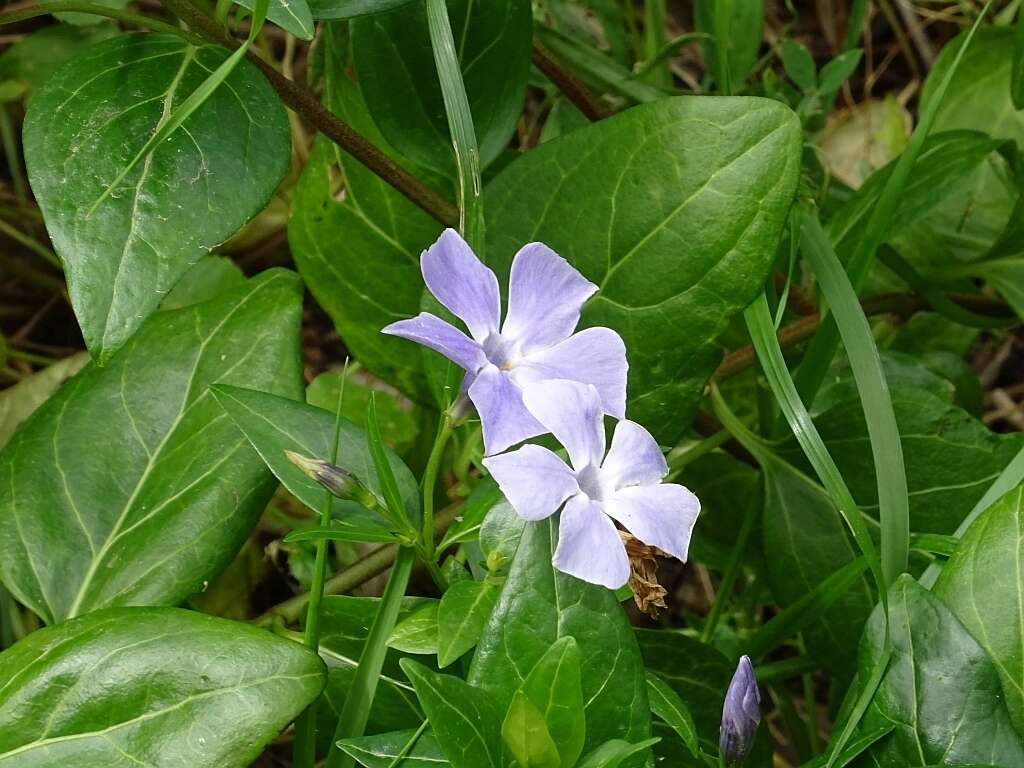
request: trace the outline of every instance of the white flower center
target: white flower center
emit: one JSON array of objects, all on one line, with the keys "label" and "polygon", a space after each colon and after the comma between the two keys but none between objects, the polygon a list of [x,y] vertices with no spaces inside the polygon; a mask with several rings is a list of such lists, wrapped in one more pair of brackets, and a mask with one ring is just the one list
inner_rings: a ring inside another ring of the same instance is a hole
[{"label": "white flower center", "polygon": [[599,466],[589,465],[576,473],[576,479],[581,491],[592,500],[600,502],[604,500],[606,495],[612,490],[602,472]]},{"label": "white flower center", "polygon": [[518,346],[515,341],[503,338],[500,333],[491,333],[482,344],[483,351],[488,361],[503,371],[508,371],[512,369],[520,356]]}]

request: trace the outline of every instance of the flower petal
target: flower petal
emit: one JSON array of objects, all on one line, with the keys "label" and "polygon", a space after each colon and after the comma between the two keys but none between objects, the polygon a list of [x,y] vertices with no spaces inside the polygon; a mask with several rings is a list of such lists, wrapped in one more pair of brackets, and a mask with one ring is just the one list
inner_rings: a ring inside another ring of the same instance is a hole
[{"label": "flower petal", "polygon": [[600,466],[605,450],[605,440],[602,405],[597,390],[591,385],[569,380],[549,380],[532,384],[523,391],[523,400],[527,408],[546,430],[550,431],[567,450],[573,467],[578,471],[588,466]]},{"label": "flower petal", "polygon": [[416,317],[393,323],[382,329],[383,333],[408,339],[414,341],[437,351],[457,364],[468,372],[473,373],[487,362],[481,345],[447,322],[429,313],[422,313]]},{"label": "flower petal", "polygon": [[528,521],[537,521],[552,515],[566,499],[580,490],[574,474],[561,458],[548,449],[535,445],[527,445],[517,450],[486,458],[483,462],[518,515]]},{"label": "flower petal", "polygon": [[486,455],[499,453],[517,442],[545,433],[545,429],[530,413],[524,405],[522,392],[507,376],[492,364],[487,364],[478,374],[468,389],[468,395],[474,404],[481,419]]},{"label": "flower petal", "polygon": [[620,420],[616,426],[609,451],[602,465],[603,474],[607,476],[613,487],[617,489],[632,485],[647,485],[658,483],[668,472],[667,463],[659,446],[647,430],[635,422],[628,420]]},{"label": "flower petal", "polygon": [[529,354],[517,363],[513,371],[514,378],[524,389],[532,383],[548,379],[567,379],[595,386],[600,395],[603,411],[620,419],[625,416],[626,388],[628,365],[626,359],[625,346],[620,336],[609,328],[595,327],[583,330],[554,346]]},{"label": "flower petal", "polygon": [[628,583],[630,567],[624,545],[612,521],[602,512],[599,504],[581,495],[572,497],[565,505],[561,515],[558,542],[553,559],[554,566],[561,571],[588,582],[612,589],[617,589]]},{"label": "flower petal", "polygon": [[439,302],[461,319],[466,325],[474,339],[482,343],[492,332],[496,332],[500,321],[500,304],[498,282],[493,272],[481,262],[462,238],[453,229],[446,229],[434,244],[421,255],[421,269],[426,285]]},{"label": "flower petal", "polygon": [[683,486],[676,484],[659,484],[627,487],[616,492],[603,502],[604,511],[624,526],[634,536],[650,546],[654,546],[685,562],[692,531],[700,510],[700,503],[696,496]]},{"label": "flower petal", "polygon": [[524,350],[553,345],[569,337],[576,328],[584,302],[597,290],[597,286],[589,281],[564,259],[543,243],[526,244],[515,256],[511,266],[507,315],[502,328],[502,336],[518,341]]}]

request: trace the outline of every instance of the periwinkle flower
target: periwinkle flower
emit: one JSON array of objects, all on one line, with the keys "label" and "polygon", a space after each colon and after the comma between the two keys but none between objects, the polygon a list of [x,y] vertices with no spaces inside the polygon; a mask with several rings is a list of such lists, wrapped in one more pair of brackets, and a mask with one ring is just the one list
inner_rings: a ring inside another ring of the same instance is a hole
[{"label": "periwinkle flower", "polygon": [[515,256],[511,266],[507,314],[502,324],[498,280],[456,232],[448,228],[421,257],[421,269],[426,285],[439,302],[464,322],[470,336],[429,312],[386,326],[382,332],[416,341],[443,354],[467,372],[463,387],[481,418],[486,454],[492,454],[547,431],[523,404],[522,390],[530,384],[552,379],[569,379],[593,385],[599,393],[602,412],[621,418],[625,411],[627,365],[624,344],[615,330],[597,326],[574,333],[584,303],[598,288],[542,242],[526,244]]},{"label": "periwinkle flower", "polygon": [[614,590],[626,584],[631,573],[627,552],[613,520],[619,522],[637,539],[684,561],[700,505],[695,495],[681,485],[660,483],[669,468],[653,437],[637,423],[623,419],[616,425],[610,449],[606,452],[602,399],[595,386],[567,380],[552,380],[533,384],[524,390],[524,404],[541,425],[555,436],[568,452],[571,467],[552,451],[537,445],[528,445],[483,461],[509,502],[520,516],[531,522],[546,518],[563,506],[553,564],[561,571]]},{"label": "periwinkle flower", "polygon": [[756,682],[753,666],[749,657],[745,655],[741,658],[727,691],[723,708],[720,736],[720,751],[725,765],[729,768],[736,768],[742,764],[751,750],[761,717],[760,708],[760,696]]}]

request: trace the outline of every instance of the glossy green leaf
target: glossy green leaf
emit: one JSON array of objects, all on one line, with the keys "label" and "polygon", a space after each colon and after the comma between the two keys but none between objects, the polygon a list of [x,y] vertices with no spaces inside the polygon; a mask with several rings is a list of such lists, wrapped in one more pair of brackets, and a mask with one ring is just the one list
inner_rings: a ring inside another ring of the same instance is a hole
[{"label": "glossy green leaf", "polygon": [[14,80],[33,90],[43,85],[54,72],[88,46],[118,34],[117,30],[109,25],[82,27],[65,24],[59,24],[41,28],[29,34],[0,53],[0,80]]},{"label": "glossy green leaf", "polygon": [[699,755],[698,735],[692,714],[680,697],[670,686],[654,673],[647,672],[648,694],[652,713],[669,725],[683,741],[694,757]]},{"label": "glossy green leaf", "polygon": [[385,443],[401,455],[413,447],[420,430],[420,414],[418,409],[394,390],[370,375],[357,364],[349,362],[347,375],[340,371],[329,371],[319,375],[307,386],[306,399],[310,405],[333,411],[337,405],[340,386],[344,377],[345,392],[341,408],[342,416],[365,429],[370,398],[375,396],[378,422]]},{"label": "glossy green leaf", "polygon": [[514,759],[516,765],[522,768],[557,768],[561,765],[558,750],[547,728],[544,717],[535,704],[521,691],[516,691],[502,725],[502,741]]},{"label": "glossy green leaf", "polygon": [[999,673],[1007,709],[1018,732],[1024,737],[1024,487],[1018,487],[986,510],[967,531],[953,555],[945,566],[933,589],[986,651]]},{"label": "glossy green leaf", "polygon": [[817,82],[817,75],[814,61],[806,47],[794,39],[786,39],[781,42],[783,64],[787,75],[798,87],[806,91],[813,90]]},{"label": "glossy green leaf", "polygon": [[24,129],[25,156],[30,180],[56,250],[64,264],[72,302],[91,353],[102,362],[121,346],[190,266],[242,226],[267,203],[287,169],[290,159],[290,134],[284,109],[269,85],[250,63],[242,61],[228,78],[182,126],[132,170],[121,185],[89,216],[89,209],[171,113],[226,58],[226,51],[212,46],[196,48],[169,34],[123,35],[95,45],[59,70],[33,98]]},{"label": "glossy green leaf", "polygon": [[[360,85],[373,120],[389,143],[410,160],[450,178],[455,178],[455,164],[443,100],[428,34],[426,13],[422,2],[352,21],[352,53]],[[529,0],[492,0],[484,5],[469,0],[449,0],[448,10],[469,102],[480,152],[478,162],[481,168],[493,161],[509,142],[523,107],[531,54],[532,18]]]},{"label": "glossy green leaf", "polygon": [[495,699],[483,690],[472,686],[459,678],[434,672],[410,659],[403,659],[401,666],[414,685],[421,704],[430,722],[438,743],[454,768],[501,768],[501,717]]},{"label": "glossy green leaf", "polygon": [[477,644],[498,598],[498,587],[489,580],[481,581],[464,580],[453,584],[442,596],[438,610],[438,663],[441,668],[448,666]]},{"label": "glossy green leaf", "polygon": [[[409,742],[416,735],[416,730],[411,729],[345,740],[338,744],[344,752],[354,758],[365,768],[393,768],[395,761]],[[428,729],[421,734],[399,764],[400,768],[444,768],[451,765],[438,745],[433,733]]]},{"label": "glossy green leaf", "polygon": [[211,300],[221,293],[244,283],[245,277],[241,269],[228,258],[221,256],[208,256],[203,258],[190,268],[167,295],[159,307],[163,309],[175,309]]},{"label": "glossy green leaf", "polygon": [[[838,570],[857,560],[858,553],[833,501],[816,481],[783,460],[772,456],[761,459],[764,472],[765,500],[762,516],[762,544],[768,579],[774,598],[784,607],[794,605],[816,589]],[[809,651],[841,679],[849,680],[854,670],[859,636],[875,602],[866,578],[862,575],[854,579],[852,586],[847,590],[805,630],[805,640]]]},{"label": "glossy green leaf", "polygon": [[[610,737],[640,742],[650,734],[650,716],[642,663],[633,633],[612,592],[558,572],[550,565],[557,535],[557,520],[527,525],[512,567],[474,658],[469,677],[471,683],[486,690],[499,708],[506,710],[515,691],[520,688],[534,666],[560,637],[574,637],[579,650],[587,737],[586,750],[591,750]],[[644,764],[642,759],[629,766]]]},{"label": "glossy green leaf", "polygon": [[[126,346],[103,368],[90,364],[48,400],[5,447],[0,466],[0,569],[10,590],[48,623],[113,605],[178,604],[226,568],[256,523],[276,484],[261,460],[207,390],[212,383],[244,383],[289,397],[301,396],[301,374],[298,358],[301,288],[295,274],[273,269],[208,303],[153,315]],[[119,439],[97,439],[101,432],[119,435]],[[60,569],[44,565],[59,561]]]},{"label": "glossy green leaf", "polygon": [[398,623],[394,629],[388,641],[389,647],[406,653],[434,655],[438,653],[438,639],[439,635],[438,622],[439,601],[432,601]]},{"label": "glossy green leaf", "polygon": [[[953,532],[967,513],[1024,444],[1019,435],[1001,435],[993,433],[979,420],[935,393],[914,387],[895,385],[892,390],[893,403],[900,432],[906,464],[909,493],[911,531],[948,534]],[[855,395],[848,394],[839,398],[814,420],[861,509],[873,515],[877,513],[877,496],[868,435],[863,416],[857,409]],[[789,439],[780,449],[779,454],[798,466],[805,466],[794,441]]]},{"label": "glossy green leaf", "polygon": [[617,768],[630,758],[644,753],[657,742],[657,739],[649,739],[642,742],[632,744],[622,740],[609,740],[583,758],[576,768]]},{"label": "glossy green leaf", "polygon": [[69,378],[79,371],[89,361],[88,354],[79,353],[56,362],[0,392],[0,449],[7,443],[21,424],[41,405]]},{"label": "glossy green leaf", "polygon": [[304,647],[251,626],[174,608],[119,608],[100,611],[35,633],[0,655],[0,767],[29,768],[66,765],[78,768],[128,768],[132,766],[185,764],[198,768],[243,768],[256,759],[262,750],[323,689],[325,674],[322,662]]},{"label": "glossy green leaf", "polygon": [[[302,40],[312,40],[315,32],[313,17],[307,0],[269,0],[266,19]],[[238,4],[251,11],[255,8],[256,0],[235,0]]]},{"label": "glossy green leaf", "polygon": [[[423,376],[420,355],[410,351],[408,342],[379,333],[386,324],[418,313],[423,290],[418,254],[438,237],[440,226],[403,196],[339,150],[323,136],[318,138],[295,191],[288,229],[289,244],[299,270],[312,295],[332,318],[349,351],[368,369],[416,399],[426,402],[430,397]],[[393,154],[367,115],[357,86],[346,77],[338,32],[328,25],[325,35],[327,105],[384,152]],[[344,191],[339,193],[335,170],[340,165],[344,172]]]},{"label": "glossy green leaf", "polygon": [[[307,457],[325,459],[331,456],[335,414],[309,405],[255,390],[217,384],[213,391],[215,398],[243,432],[275,475],[288,490],[311,509],[318,510],[327,492],[321,485],[306,475],[287,458],[284,451],[292,451]],[[357,478],[379,497],[384,496],[370,452],[366,432],[342,418],[337,449],[338,464]],[[415,479],[401,459],[385,448],[392,469],[395,474],[402,499],[414,518],[419,509],[419,494]],[[335,500],[332,515],[342,522],[349,518],[356,522],[376,521],[382,525],[388,525],[382,516],[372,514],[354,502]]]},{"label": "glossy green leaf", "polygon": [[630,365],[629,416],[649,428],[661,442],[672,444],[684,433],[706,381],[722,356],[715,340],[764,283],[795,188],[801,150],[798,118],[780,103],[762,99],[680,97],[640,106],[541,146],[515,161],[487,186],[488,260],[501,280],[506,280],[513,255],[526,241],[546,242],[601,288],[584,309],[582,326],[606,325],[618,331],[625,341]]},{"label": "glossy green leaf", "polygon": [[[586,730],[579,650],[575,640],[568,636],[557,640],[530,671],[509,708],[505,723],[512,718],[519,697],[525,698],[540,717],[544,733],[548,735],[554,748],[554,767],[573,768],[584,747]],[[528,715],[532,714],[526,705],[519,704]],[[538,761],[539,766],[547,761]]]},{"label": "glossy green leaf", "polygon": [[[321,624],[320,654],[329,669],[327,686],[317,708],[317,746],[320,753],[326,753],[336,724],[354,680],[357,666],[371,625],[380,603],[379,598],[362,598],[346,596],[325,596],[321,605]],[[392,649],[386,656],[367,723],[367,732],[384,732],[415,728],[422,723],[424,716],[414,689],[399,665],[402,654]],[[406,598],[402,601],[398,621],[403,621],[433,603],[422,598]]]},{"label": "glossy green leaf", "polygon": [[[865,731],[895,723],[895,729],[852,765],[876,768],[904,768],[909,765],[989,763],[1006,767],[1024,764],[1024,742],[1012,726],[1003,698],[997,669],[984,650],[940,599],[919,585],[906,574],[893,585],[889,598],[893,654],[887,671],[860,726]],[[861,675],[866,674],[880,655],[885,631],[885,616],[877,609],[868,624],[861,650]]]},{"label": "glossy green leaf", "polygon": [[412,2],[412,0],[307,0],[314,19],[329,20],[351,18],[358,16],[374,14],[394,9]]},{"label": "glossy green leaf", "polygon": [[376,543],[395,543],[402,539],[388,527],[375,522],[372,518],[356,521],[345,519],[336,522],[327,528],[316,527],[299,529],[291,532],[282,540],[286,543],[291,543],[303,541],[334,541]]}]

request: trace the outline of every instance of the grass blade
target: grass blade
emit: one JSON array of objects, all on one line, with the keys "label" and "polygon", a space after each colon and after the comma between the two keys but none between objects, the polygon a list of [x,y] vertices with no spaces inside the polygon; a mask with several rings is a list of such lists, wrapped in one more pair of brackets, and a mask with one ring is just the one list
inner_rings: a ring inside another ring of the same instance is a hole
[{"label": "grass blade", "polygon": [[815,273],[834,318],[846,350],[865,416],[875,468],[881,528],[881,567],[886,589],[907,567],[909,552],[909,499],[902,445],[891,397],[871,330],[854,290],[814,211],[802,208],[802,251]]}]

